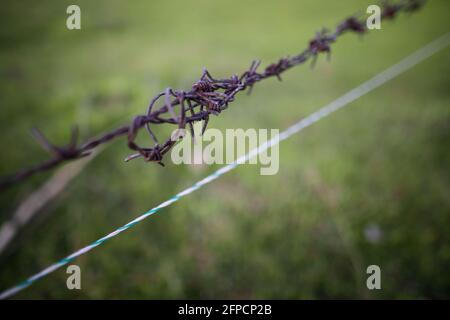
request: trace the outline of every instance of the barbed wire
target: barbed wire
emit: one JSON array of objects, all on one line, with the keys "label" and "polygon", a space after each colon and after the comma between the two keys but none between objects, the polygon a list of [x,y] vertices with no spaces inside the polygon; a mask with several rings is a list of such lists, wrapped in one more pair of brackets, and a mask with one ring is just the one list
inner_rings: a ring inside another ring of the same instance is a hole
[{"label": "barbed wire", "polygon": [[[165,154],[182,138],[182,134],[173,135],[160,144],[150,125],[165,124],[173,124],[183,131],[188,125],[193,138],[193,123],[197,121],[203,121],[202,134],[208,125],[210,115],[218,115],[228,107],[238,93],[246,90],[250,93],[254,85],[262,80],[272,77],[276,77],[281,81],[281,74],[295,66],[302,64],[311,59],[313,67],[320,53],[325,53],[329,57],[331,53],[331,44],[335,42],[337,38],[347,32],[363,34],[367,31],[365,20],[353,15],[341,22],[332,33],[325,28],[316,33],[315,37],[309,41],[308,47],[298,55],[282,58],[278,62],[270,64],[260,73],[256,71],[262,61],[254,60],[248,69],[239,76],[235,74],[229,78],[223,79],[215,79],[205,68],[199,80],[194,83],[189,91],[168,89],[157,94],[150,102],[146,114],[135,116],[130,125],[123,126],[95,138],[90,139],[85,143],[78,146],[78,130],[74,127],[69,144],[65,146],[55,146],[37,129],[32,129],[32,134],[40,145],[54,156],[50,159],[29,168],[23,169],[12,175],[0,178],[0,191],[8,187],[24,180],[37,173],[47,171],[66,161],[81,158],[89,155],[92,150],[100,145],[122,136],[127,136],[128,147],[135,152],[126,158],[125,162],[142,157],[145,161],[154,162],[164,166],[162,161]],[[422,7],[426,0],[402,0],[395,3],[384,1],[381,6],[381,19],[393,19],[401,12],[414,12]],[[154,144],[153,148],[138,145],[135,141],[139,132],[144,126],[147,130],[149,135]],[[154,110],[155,106],[161,99],[164,103],[159,109]],[[174,109],[179,106],[178,114]]]},{"label": "barbed wire", "polygon": [[284,130],[278,135],[258,146],[239,158],[234,162],[224,166],[180,192],[126,224],[103,237],[82,248],[49,266],[15,286],[0,293],[0,300],[8,298],[14,295],[28,287],[40,279],[48,275],[63,266],[71,262],[78,257],[88,252],[112,238],[129,229],[164,208],[169,206],[183,198],[215,180],[261,153],[267,150],[333,113],[347,106],[352,102],[396,77],[428,58],[450,45],[450,32],[449,32],[408,56],[392,66],[356,87],[340,97]]}]

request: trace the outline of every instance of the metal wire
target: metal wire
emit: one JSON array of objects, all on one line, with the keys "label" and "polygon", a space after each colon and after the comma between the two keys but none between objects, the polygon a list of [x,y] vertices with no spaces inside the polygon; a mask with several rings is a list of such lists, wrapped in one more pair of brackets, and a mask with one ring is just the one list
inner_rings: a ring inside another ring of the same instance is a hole
[{"label": "metal wire", "polygon": [[[87,156],[92,150],[100,145],[122,136],[127,136],[129,148],[136,152],[124,160],[128,161],[138,158],[142,158],[146,161],[158,163],[163,166],[163,157],[177,142],[168,137],[162,144],[158,140],[150,125],[165,124],[172,124],[183,130],[187,124],[193,132],[193,123],[197,121],[204,121],[203,132],[207,127],[210,115],[218,115],[227,108],[239,92],[246,90],[250,92],[253,86],[262,80],[272,77],[276,77],[281,81],[281,74],[295,66],[302,64],[311,59],[313,66],[319,54],[325,53],[329,56],[331,52],[331,44],[335,42],[337,38],[347,32],[363,34],[367,31],[365,20],[356,16],[352,16],[346,19],[336,27],[332,33],[323,28],[309,43],[307,48],[296,56],[282,58],[277,62],[269,65],[261,72],[256,72],[261,61],[253,61],[247,71],[243,72],[240,76],[234,75],[226,79],[215,79],[205,68],[200,79],[194,83],[189,91],[168,89],[157,94],[151,101],[145,114],[136,116],[128,126],[123,126],[92,139],[81,145],[77,145],[78,131],[73,129],[70,143],[64,147],[53,146],[37,128],[32,131],[33,135],[43,148],[51,153],[53,157],[30,168],[25,168],[12,175],[0,178],[0,191],[24,180],[32,175],[52,169],[63,162]],[[381,19],[393,19],[401,12],[414,12],[423,6],[425,0],[402,0],[395,3],[384,1],[382,5]],[[153,147],[141,147],[134,141],[142,127],[146,128],[153,143]],[[163,104],[159,109],[153,110],[155,106],[161,99]],[[179,107],[179,114],[174,110]]]}]

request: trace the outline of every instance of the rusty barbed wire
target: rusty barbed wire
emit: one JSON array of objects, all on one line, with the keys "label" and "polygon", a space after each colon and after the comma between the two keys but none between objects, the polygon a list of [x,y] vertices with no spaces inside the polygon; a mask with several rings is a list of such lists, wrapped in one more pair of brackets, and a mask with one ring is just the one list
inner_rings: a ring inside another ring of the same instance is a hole
[{"label": "rusty barbed wire", "polygon": [[[74,128],[68,145],[60,147],[51,144],[45,136],[37,129],[32,129],[32,134],[41,146],[53,155],[51,159],[6,177],[0,178],[0,191],[37,173],[49,170],[64,162],[88,156],[91,150],[120,136],[127,136],[128,147],[135,152],[124,160],[129,161],[140,157],[149,162],[155,162],[163,166],[162,160],[164,156],[172,147],[182,135],[178,135],[177,140],[170,137],[163,143],[159,142],[150,125],[157,124],[168,124],[177,125],[179,129],[185,129],[187,124],[193,137],[193,123],[197,121],[204,121],[202,131],[204,132],[208,124],[210,115],[218,115],[228,107],[238,93],[247,89],[249,93],[257,82],[274,76],[281,81],[281,74],[292,67],[302,64],[311,58],[313,67],[320,53],[325,53],[329,58],[331,54],[331,44],[335,42],[339,36],[347,32],[352,32],[363,35],[367,31],[365,21],[355,16],[351,16],[338,25],[333,33],[326,29],[316,33],[315,37],[309,41],[308,47],[296,56],[281,58],[278,62],[270,64],[260,73],[256,71],[262,61],[254,60],[247,71],[243,72],[240,76],[234,75],[226,79],[215,79],[205,68],[199,80],[194,83],[189,91],[168,89],[157,94],[150,102],[146,114],[136,116],[129,125],[121,127],[95,138],[90,139],[85,143],[78,146],[78,130]],[[381,20],[393,19],[401,12],[413,12],[421,8],[426,0],[403,0],[395,3],[384,1],[381,5]],[[151,139],[154,143],[154,147],[143,147],[134,142],[139,132],[145,126]],[[153,110],[154,106],[162,99],[164,104],[157,110]],[[178,115],[175,109],[178,105],[180,110]],[[164,117],[167,113],[170,117]]]}]

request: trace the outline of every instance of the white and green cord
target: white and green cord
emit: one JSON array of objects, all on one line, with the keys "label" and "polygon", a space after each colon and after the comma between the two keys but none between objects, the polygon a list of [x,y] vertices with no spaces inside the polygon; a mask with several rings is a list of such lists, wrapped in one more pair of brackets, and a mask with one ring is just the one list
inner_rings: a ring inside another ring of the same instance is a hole
[{"label": "white and green cord", "polygon": [[64,258],[46,268],[17,285],[0,293],[0,299],[8,298],[22,290],[83,254],[84,254],[154,214],[161,209],[170,205],[216,179],[252,158],[291,136],[352,102],[367,93],[373,90],[404,72],[424,60],[448,46],[450,43],[450,33],[447,33],[414,53],[405,58],[398,63],[390,67],[322,108],[283,131],[278,135],[238,159],[233,163],[224,166],[208,176],[145,213],[128,223],[105,236]]}]

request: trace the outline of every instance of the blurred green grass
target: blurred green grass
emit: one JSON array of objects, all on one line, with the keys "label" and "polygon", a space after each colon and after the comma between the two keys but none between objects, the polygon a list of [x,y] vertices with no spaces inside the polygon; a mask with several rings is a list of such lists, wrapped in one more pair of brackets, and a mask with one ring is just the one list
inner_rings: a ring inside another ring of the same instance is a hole
[{"label": "blurred green grass", "polygon": [[[82,291],[66,290],[66,273],[63,268],[19,294],[16,298],[449,298],[450,294],[450,271],[449,136],[449,48],[347,107],[280,145],[280,172],[274,176],[260,176],[258,167],[245,165],[74,262],[82,267]],[[82,11],[82,31],[68,31],[65,27],[67,1],[5,1],[0,12],[0,119],[3,150],[0,154],[0,175],[47,158],[30,137],[27,130],[35,125],[60,144],[67,140],[72,124],[80,125],[84,139],[132,119],[133,114],[143,113],[151,96],[168,86],[186,89],[198,78],[204,65],[218,78],[245,70],[253,58],[262,59],[264,65],[286,55],[301,51],[314,33],[323,26],[335,26],[342,18],[368,5],[369,1],[189,1],[135,1],[76,1]],[[121,160],[129,153],[123,140],[112,143],[20,236],[6,255],[0,258],[0,288],[6,288],[137,216],[212,171],[215,166],[194,169],[168,163],[165,168],[137,161],[125,164]],[[421,12],[389,22],[360,41],[354,34],[343,37],[334,45],[331,63],[321,57],[313,70],[306,65],[287,72],[282,83],[272,79],[258,85],[251,96],[241,95],[229,109],[209,123],[216,128],[284,128],[448,31],[448,0],[429,1]],[[1,206],[0,221],[5,221],[21,200],[50,176],[46,174],[33,179],[0,195]],[[382,266],[382,290],[375,292],[365,289],[366,267],[372,263]],[[370,225],[379,226],[383,236],[378,243],[370,243],[363,234]]]}]

